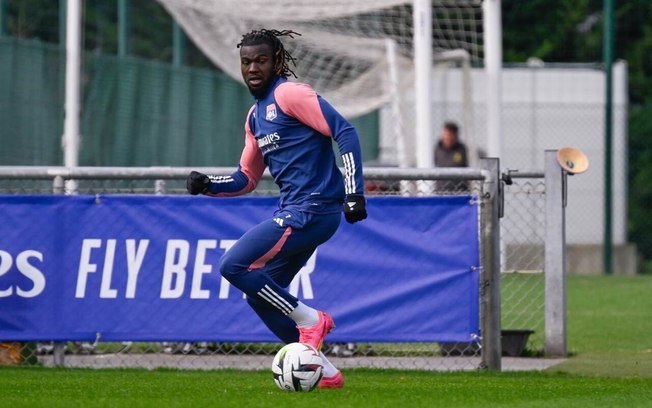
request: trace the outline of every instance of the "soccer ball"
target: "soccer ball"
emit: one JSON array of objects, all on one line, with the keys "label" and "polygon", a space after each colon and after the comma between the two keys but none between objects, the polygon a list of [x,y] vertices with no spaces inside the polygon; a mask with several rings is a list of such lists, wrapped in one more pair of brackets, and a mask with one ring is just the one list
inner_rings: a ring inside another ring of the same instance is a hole
[{"label": "soccer ball", "polygon": [[272,365],[272,369],[274,381],[279,388],[285,391],[304,392],[312,391],[317,386],[323,375],[323,363],[318,351],[311,346],[306,344],[296,342],[288,344],[281,348],[275,356]]}]

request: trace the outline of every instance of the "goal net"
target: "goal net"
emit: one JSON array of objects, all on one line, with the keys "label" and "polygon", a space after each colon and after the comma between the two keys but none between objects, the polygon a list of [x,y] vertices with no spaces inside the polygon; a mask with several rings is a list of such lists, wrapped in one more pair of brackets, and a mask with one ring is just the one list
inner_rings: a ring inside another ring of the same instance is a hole
[{"label": "goal net", "polygon": [[[157,0],[163,5],[199,48],[222,70],[237,80],[241,80],[237,45],[244,33],[261,28],[291,29],[302,34],[292,39],[284,39],[285,48],[297,59],[296,73],[299,81],[309,83],[344,115],[353,118],[376,110],[380,110],[379,161],[384,164],[413,165],[415,144],[410,136],[414,133],[414,76],[413,53],[413,1],[385,0],[333,0],[325,1],[303,0]],[[430,111],[435,112],[437,103],[449,103],[448,117],[434,117],[433,139],[444,120],[455,120],[461,124],[463,140],[472,147],[474,143],[468,67],[482,62],[482,0],[432,0],[433,61],[433,80],[451,70],[460,70],[459,94],[447,102],[436,96]]]}]

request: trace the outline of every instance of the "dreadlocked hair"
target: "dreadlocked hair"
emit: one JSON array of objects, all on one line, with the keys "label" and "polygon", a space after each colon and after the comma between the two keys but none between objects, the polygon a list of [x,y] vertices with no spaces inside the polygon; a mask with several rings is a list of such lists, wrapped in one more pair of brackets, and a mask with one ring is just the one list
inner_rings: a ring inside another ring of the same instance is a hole
[{"label": "dreadlocked hair", "polygon": [[289,30],[259,29],[261,30],[255,30],[243,35],[241,42],[237,44],[237,48],[245,46],[263,44],[268,44],[272,47],[272,51],[275,58],[275,62],[276,74],[286,79],[291,75],[297,78],[297,76],[289,66],[290,61],[296,68],[296,60],[285,48],[279,37],[287,36],[294,39],[294,35],[302,35],[299,33]]}]

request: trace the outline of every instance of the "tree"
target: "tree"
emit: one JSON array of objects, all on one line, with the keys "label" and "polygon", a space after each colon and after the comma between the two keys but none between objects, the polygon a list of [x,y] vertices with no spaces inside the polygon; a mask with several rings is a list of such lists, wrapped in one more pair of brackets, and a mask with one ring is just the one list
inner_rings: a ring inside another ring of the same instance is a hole
[{"label": "tree", "polygon": [[652,134],[652,115],[650,115],[652,104],[640,105],[632,107],[630,111],[629,130],[630,137],[629,142],[629,223],[628,228],[631,240],[637,243],[640,253],[648,260],[652,259],[652,218],[649,213],[652,206],[652,146],[648,140]]},{"label": "tree", "polygon": [[513,0],[502,0],[504,56],[505,62],[524,62],[530,57],[536,57],[548,62],[594,62],[600,59],[601,18],[599,5],[594,1],[584,0],[531,0],[527,1]]}]

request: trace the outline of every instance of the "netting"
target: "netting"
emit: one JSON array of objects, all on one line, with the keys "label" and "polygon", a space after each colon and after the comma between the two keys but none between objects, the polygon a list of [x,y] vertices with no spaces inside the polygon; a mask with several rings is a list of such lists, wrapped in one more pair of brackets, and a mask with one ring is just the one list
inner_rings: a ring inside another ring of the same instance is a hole
[{"label": "netting", "polygon": [[[283,37],[284,46],[297,60],[296,72],[299,81],[309,83],[341,112],[348,117],[354,117],[379,109],[386,109],[388,117],[384,140],[394,141],[413,133],[414,113],[413,18],[411,1],[381,0],[315,2],[308,0],[270,2],[258,0],[244,1],[158,0],[181,26],[198,47],[221,69],[235,79],[240,80],[238,44],[245,32],[262,28],[291,29],[302,34],[292,39]],[[482,0],[437,0],[432,2],[433,57],[433,75],[441,77],[450,66],[459,67],[482,62]],[[381,161],[410,165],[410,157],[401,157],[410,146],[403,146],[381,140]],[[459,97],[457,103],[467,103],[470,95]],[[469,94],[469,86],[463,88]]]}]

